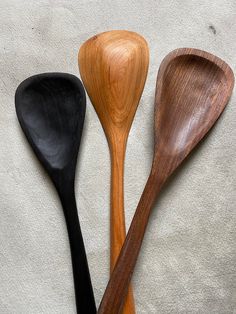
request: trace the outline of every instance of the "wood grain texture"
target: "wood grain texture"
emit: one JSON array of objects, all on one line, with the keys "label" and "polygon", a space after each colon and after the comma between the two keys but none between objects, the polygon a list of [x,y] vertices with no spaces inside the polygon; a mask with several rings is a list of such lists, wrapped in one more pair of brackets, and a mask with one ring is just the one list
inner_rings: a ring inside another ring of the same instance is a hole
[{"label": "wood grain texture", "polygon": [[155,103],[154,154],[151,172],[137,208],[124,244],[116,265],[110,279],[98,311],[99,314],[115,314],[120,312],[121,306],[134,269],[141,246],[151,210],[162,187],[168,178],[190,152],[209,130],[219,117],[228,102],[231,95],[234,84],[234,78],[233,73],[229,66],[222,60],[206,52],[195,49],[182,48],[171,52],[163,61],[160,67],[157,80]]},{"label": "wood grain texture", "polygon": [[37,157],[44,167],[52,180],[58,192],[63,207],[68,233],[70,243],[76,300],[77,313],[82,314],[96,314],[96,308],[87,261],[77,210],[74,192],[74,182],[77,159],[83,127],[86,107],[86,103],[85,92],[82,84],[78,78],[72,75],[65,73],[46,73],[33,76],[22,82],[17,89],[15,99],[17,115],[21,126],[25,134]]},{"label": "wood grain texture", "polygon": [[[135,33],[127,31],[109,31],[93,37],[83,44],[79,52],[79,65],[81,76],[89,96],[97,113],[106,135],[110,150],[111,158],[111,195],[110,236],[111,254],[110,263],[112,271],[124,241],[126,233],[125,228],[123,180],[124,182],[124,162],[126,146],[128,135],[145,83],[148,69],[149,59],[149,53],[146,41],[139,35]],[[123,314],[130,314],[135,313],[133,296],[130,288],[123,309]]]}]

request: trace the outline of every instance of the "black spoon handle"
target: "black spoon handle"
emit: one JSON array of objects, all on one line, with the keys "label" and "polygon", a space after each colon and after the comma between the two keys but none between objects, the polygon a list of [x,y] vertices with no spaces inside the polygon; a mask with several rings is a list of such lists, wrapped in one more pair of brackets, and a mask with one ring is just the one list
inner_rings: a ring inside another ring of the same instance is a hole
[{"label": "black spoon handle", "polygon": [[62,204],[66,221],[69,239],[70,245],[73,271],[75,292],[76,304],[78,314],[96,314],[96,306],[89,271],[85,249],[80,226],[77,211],[76,202],[74,194],[74,190],[72,190],[72,193],[63,193],[60,197]]}]

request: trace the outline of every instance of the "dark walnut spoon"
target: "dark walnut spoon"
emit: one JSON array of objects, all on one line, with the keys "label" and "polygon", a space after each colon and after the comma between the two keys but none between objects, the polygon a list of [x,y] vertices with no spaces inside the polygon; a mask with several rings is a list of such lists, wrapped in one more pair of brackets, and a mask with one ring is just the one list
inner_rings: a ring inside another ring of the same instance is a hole
[{"label": "dark walnut spoon", "polygon": [[163,60],[158,74],[156,90],[155,107],[155,126],[154,135],[155,139],[152,169],[137,208],[124,244],[100,305],[98,312],[100,314],[114,314],[119,313],[128,286],[131,278],[141,246],[151,210],[158,195],[163,185],[168,178],[190,152],[209,130],[217,120],[224,109],[231,95],[234,83],[234,77],[231,68],[223,61],[217,57],[203,51],[184,48],[186,49],[178,49],[172,52]]},{"label": "dark walnut spoon", "polygon": [[51,178],[59,195],[63,208],[70,242],[74,281],[77,311],[78,313],[91,314],[96,313],[96,308],[87,261],[83,240],[78,217],[74,192],[74,183],[77,158],[83,128],[86,106],[86,101],[84,89],[79,79],[73,75],[60,73],[47,73],[33,76],[22,82],[17,89],[15,97],[16,111],[21,126],[26,136],[36,155],[44,167]]}]

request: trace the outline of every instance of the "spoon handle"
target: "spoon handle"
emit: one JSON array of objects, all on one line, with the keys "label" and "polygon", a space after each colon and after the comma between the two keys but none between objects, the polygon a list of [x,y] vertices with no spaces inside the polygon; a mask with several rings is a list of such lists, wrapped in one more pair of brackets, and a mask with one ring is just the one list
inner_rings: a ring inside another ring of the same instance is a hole
[{"label": "spoon handle", "polygon": [[[114,145],[111,154],[112,158],[111,169],[111,203],[110,226],[110,269],[111,274],[115,265],[123,244],[125,240],[126,234],[125,222],[124,201],[124,166],[125,146],[121,145]],[[135,306],[133,292],[130,284],[124,303],[122,310],[122,314],[135,314]]]},{"label": "spoon handle", "polygon": [[129,283],[131,279],[141,246],[145,232],[151,210],[157,195],[161,188],[161,184],[158,186],[154,176],[150,175],[147,182],[137,208],[119,257],[115,267],[113,271],[106,289],[98,311],[99,314],[116,314],[120,313],[123,301],[126,294]]},{"label": "spoon handle", "polygon": [[83,239],[79,222],[77,211],[76,202],[73,189],[71,193],[63,193],[60,197],[62,204],[64,212],[68,233],[71,251],[72,264],[73,272],[75,293],[77,312],[79,314],[96,314],[96,307],[91,281],[87,260]]}]

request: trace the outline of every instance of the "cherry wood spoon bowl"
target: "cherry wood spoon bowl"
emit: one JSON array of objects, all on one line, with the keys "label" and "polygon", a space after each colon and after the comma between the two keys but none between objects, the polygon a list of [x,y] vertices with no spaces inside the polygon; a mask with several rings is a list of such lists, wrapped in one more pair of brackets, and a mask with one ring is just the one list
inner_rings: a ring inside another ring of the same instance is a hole
[{"label": "cherry wood spoon bowl", "polygon": [[26,136],[36,155],[44,167],[51,178],[57,190],[63,207],[70,242],[74,281],[77,312],[83,314],[96,314],[96,308],[90,277],[84,245],[78,217],[74,192],[74,183],[77,158],[83,127],[86,105],[85,91],[79,79],[73,75],[60,73],[46,73],[33,76],[22,82],[17,89],[15,97],[16,111],[21,126]]},{"label": "cherry wood spoon bowl", "polygon": [[[149,52],[147,44],[143,37],[134,32],[124,31],[109,31],[95,36],[84,43],[81,47],[79,53],[79,65],[81,76],[88,94],[97,113],[106,135],[110,150],[111,158],[111,206],[110,227],[111,231],[110,240],[111,252],[110,267],[112,271],[124,241],[126,233],[125,228],[123,180],[124,182],[124,162],[126,146],[128,135],[145,83],[148,69],[149,59]],[[128,294],[122,313],[129,314],[135,313],[133,296],[130,288]]]},{"label": "cherry wood spoon bowl", "polygon": [[141,246],[151,210],[158,195],[163,185],[172,173],[209,130],[217,120],[224,109],[231,95],[234,83],[234,77],[231,68],[223,61],[217,57],[201,50],[183,48],[171,52],[163,61],[159,70],[157,81],[155,103],[155,123],[154,136],[155,140],[153,162],[150,174],[137,208],[124,244],[100,305],[98,312],[100,314],[114,314],[119,313],[129,282],[131,278]]}]

